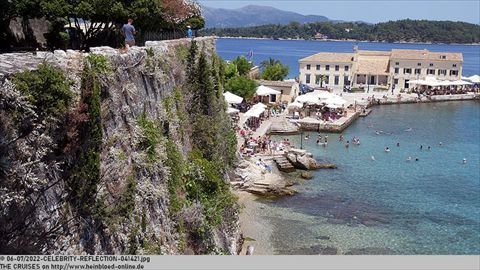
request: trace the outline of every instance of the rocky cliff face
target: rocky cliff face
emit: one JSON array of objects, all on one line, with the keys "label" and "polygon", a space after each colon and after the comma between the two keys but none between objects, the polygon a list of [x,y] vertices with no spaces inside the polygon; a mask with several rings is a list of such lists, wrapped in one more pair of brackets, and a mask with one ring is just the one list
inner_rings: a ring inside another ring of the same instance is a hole
[{"label": "rocky cliff face", "polygon": [[[102,139],[99,155],[99,176],[94,185],[94,199],[87,214],[76,209],[76,205],[69,199],[72,193],[78,194],[85,186],[67,181],[77,161],[74,155],[65,150],[66,143],[59,134],[69,137],[72,123],[72,115],[84,99],[82,87],[89,79],[84,67],[85,60],[88,55],[73,51],[31,54],[0,54],[0,76],[2,83],[0,87],[0,149],[2,156],[0,163],[0,188],[1,226],[0,253],[130,254],[236,253],[239,239],[237,213],[234,208],[222,212],[222,220],[218,225],[202,227],[202,237],[196,237],[198,233],[188,234],[184,227],[196,223],[201,224],[205,218],[200,210],[203,206],[195,203],[184,206],[177,214],[172,213],[171,192],[169,182],[175,168],[169,165],[169,141],[175,149],[179,149],[180,158],[185,158],[192,149],[192,138],[182,119],[183,108],[170,105],[177,92],[186,97],[186,60],[191,40],[183,39],[173,41],[147,42],[146,47],[133,47],[127,53],[107,47],[91,48],[91,54],[106,56],[110,71],[96,75],[96,81],[100,87],[100,118]],[[35,70],[39,64],[47,62],[61,69],[72,82],[71,89],[78,94],[65,119],[46,120],[41,123],[35,122],[36,117],[24,118],[30,114],[35,115],[27,100],[11,81],[14,75],[24,70]],[[154,143],[155,162],[148,155],[153,150],[144,146],[144,141],[149,139],[149,135],[145,130],[150,122],[160,134],[153,137],[160,143]],[[199,38],[197,45],[210,57],[215,53],[214,38]],[[23,115],[21,119],[34,123],[30,131],[26,132],[16,125],[15,115]],[[82,148],[80,137],[77,148],[77,153],[85,152],[87,148]],[[84,178],[72,178],[81,183]],[[37,143],[42,139],[47,141],[42,144]]]}]

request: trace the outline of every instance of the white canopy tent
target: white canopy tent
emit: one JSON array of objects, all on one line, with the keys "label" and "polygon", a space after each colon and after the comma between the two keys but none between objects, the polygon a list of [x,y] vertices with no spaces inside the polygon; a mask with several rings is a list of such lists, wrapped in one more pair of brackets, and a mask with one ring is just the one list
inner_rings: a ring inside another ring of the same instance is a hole
[{"label": "white canopy tent", "polygon": [[341,106],[334,104],[326,104],[326,107],[333,109],[341,108]]},{"label": "white canopy tent", "polygon": [[315,91],[307,93],[303,95],[298,96],[295,101],[295,102],[302,103],[312,104],[316,104],[318,105],[322,103],[322,99],[323,100],[336,96],[328,91],[316,90]]},{"label": "white canopy tent", "polygon": [[235,108],[229,107],[227,109],[227,113],[230,114],[239,113],[239,110]]},{"label": "white canopy tent", "polygon": [[303,103],[298,102],[294,102],[287,105],[289,106],[286,107],[291,108],[301,108],[303,107]]},{"label": "white canopy tent", "polygon": [[458,85],[458,86],[465,85],[472,85],[472,83],[467,81],[461,80],[457,80],[455,81],[451,81],[449,85],[455,86]]},{"label": "white canopy tent", "polygon": [[432,86],[440,86],[445,85],[440,81],[435,78],[436,77],[431,76],[427,76],[426,79],[422,80],[423,79],[416,80],[412,80],[407,83],[412,84],[421,85]]},{"label": "white canopy tent", "polygon": [[244,115],[246,118],[247,119],[251,117],[256,117],[258,118],[265,110],[265,108],[259,106],[257,107],[253,107],[244,114],[246,115]]},{"label": "white canopy tent", "polygon": [[472,75],[474,76],[467,77],[467,80],[471,82],[476,84],[480,83],[480,76],[478,75]]},{"label": "white canopy tent", "polygon": [[267,105],[264,104],[259,102],[259,103],[256,104],[251,107],[254,108],[265,108],[263,109],[267,108]]},{"label": "white canopy tent", "polygon": [[445,80],[438,80],[434,78],[430,77],[426,77],[428,78],[424,80],[413,80],[408,82],[411,84],[423,85],[430,86],[456,86],[467,85],[471,85],[472,83],[462,80],[451,81]]},{"label": "white canopy tent", "polygon": [[227,103],[232,104],[239,104],[243,102],[243,98],[232,93],[227,91],[228,92],[223,93],[224,96]]},{"label": "white canopy tent", "polygon": [[281,93],[281,92],[265,86],[264,85],[260,85],[257,89],[256,91],[256,95],[261,96],[278,95],[282,94]]},{"label": "white canopy tent", "polygon": [[325,100],[324,101],[325,104],[330,105],[336,105],[341,106],[345,105],[348,101],[339,96],[335,95],[334,96],[329,98]]}]

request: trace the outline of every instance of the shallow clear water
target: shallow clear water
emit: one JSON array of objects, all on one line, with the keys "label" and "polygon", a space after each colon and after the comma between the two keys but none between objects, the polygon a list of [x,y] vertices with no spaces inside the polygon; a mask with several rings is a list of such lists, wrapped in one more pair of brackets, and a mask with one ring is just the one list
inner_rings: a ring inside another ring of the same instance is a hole
[{"label": "shallow clear water", "polygon": [[[272,241],[276,254],[307,254],[311,253],[336,254],[480,254],[480,103],[475,101],[427,104],[410,104],[379,106],[367,117],[359,119],[343,133],[346,140],[351,140],[354,136],[361,139],[361,145],[351,145],[347,150],[338,139],[339,134],[329,134],[329,145],[325,148],[316,145],[317,132],[310,132],[310,139],[302,141],[304,148],[312,152],[315,158],[337,164],[337,170],[321,170],[314,172],[314,179],[301,182],[297,187],[299,194],[271,202],[263,202],[263,216],[273,227]],[[289,137],[296,145],[300,146],[300,135]],[[387,154],[384,147],[388,147],[392,150]],[[462,163],[463,158],[467,158],[467,164]],[[382,130],[382,134],[378,135],[374,132]],[[410,156],[413,161],[405,161]],[[418,149],[423,144],[423,150]]]},{"label": "shallow clear water", "polygon": [[254,53],[253,60],[257,65],[262,61],[270,57],[281,60],[285,64],[289,65],[290,69],[289,78],[295,78],[298,74],[298,60],[307,56],[320,52],[353,52],[353,45],[358,45],[359,49],[372,50],[410,49],[427,49],[431,51],[442,52],[459,52],[463,53],[464,60],[463,69],[463,76],[468,76],[480,74],[480,45],[457,45],[435,44],[411,44],[389,43],[367,42],[329,41],[280,40],[229,39],[218,39],[216,47],[220,56],[227,60],[231,60],[240,55],[246,55],[251,49]]}]

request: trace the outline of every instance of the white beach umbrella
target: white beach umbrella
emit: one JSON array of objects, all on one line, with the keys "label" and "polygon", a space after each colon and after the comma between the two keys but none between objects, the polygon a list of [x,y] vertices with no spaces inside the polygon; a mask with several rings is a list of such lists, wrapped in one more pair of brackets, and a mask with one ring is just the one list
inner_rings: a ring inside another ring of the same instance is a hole
[{"label": "white beach umbrella", "polygon": [[227,113],[230,114],[238,113],[240,111],[238,109],[230,107],[227,108]]},{"label": "white beach umbrella", "polygon": [[313,91],[315,92],[310,92],[303,95],[298,96],[295,100],[295,102],[313,104],[318,104],[322,103],[320,101],[319,92],[317,91]]},{"label": "white beach umbrella", "polygon": [[341,106],[334,104],[326,104],[326,107],[334,109],[338,108],[342,107]]},{"label": "white beach umbrella", "polygon": [[261,107],[252,107],[251,109],[246,112],[244,116],[247,118],[254,117],[259,117],[265,110],[265,108]]},{"label": "white beach umbrella", "polygon": [[467,81],[461,80],[455,80],[457,81],[452,81],[451,80],[450,85],[472,85],[472,83]]},{"label": "white beach umbrella", "polygon": [[252,108],[258,108],[256,107],[263,108],[267,108],[267,105],[264,104],[260,102],[252,106]]},{"label": "white beach umbrella", "polygon": [[414,84],[421,85],[426,82],[424,81],[426,80],[412,80],[407,83],[412,84]]},{"label": "white beach umbrella", "polygon": [[468,80],[473,83],[480,83],[480,76],[478,75],[474,75],[469,77],[468,76]]},{"label": "white beach umbrella", "polygon": [[301,108],[303,107],[303,103],[298,102],[294,102],[287,105],[289,106],[286,107],[291,108]]},{"label": "white beach umbrella", "polygon": [[224,96],[227,103],[232,104],[238,104],[242,103],[243,99],[243,98],[232,93],[227,91],[228,92],[223,93]]},{"label": "white beach umbrella", "polygon": [[263,86],[265,85],[261,85],[257,88],[256,93],[259,96],[279,95],[281,94],[281,92],[273,89],[269,87]]},{"label": "white beach umbrella", "polygon": [[335,95],[333,97],[329,98],[324,101],[325,104],[332,104],[341,106],[347,103],[348,101],[339,96]]},{"label": "white beach umbrella", "polygon": [[334,94],[333,94],[327,91],[320,90],[316,90],[311,93],[316,96],[320,99],[327,99],[332,97],[336,95]]}]

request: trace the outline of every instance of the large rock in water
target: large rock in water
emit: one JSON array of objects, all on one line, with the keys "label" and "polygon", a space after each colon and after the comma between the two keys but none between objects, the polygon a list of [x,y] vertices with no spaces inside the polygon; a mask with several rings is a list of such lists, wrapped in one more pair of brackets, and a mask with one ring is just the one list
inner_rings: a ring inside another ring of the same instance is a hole
[{"label": "large rock in water", "polygon": [[316,160],[312,158],[307,156],[308,155],[305,155],[301,156],[297,156],[297,165],[303,169],[310,170],[314,170],[318,168],[318,165]]},{"label": "large rock in water", "polygon": [[310,153],[305,151],[306,150],[295,149],[291,149],[285,156],[293,165],[296,169],[306,170],[327,169],[331,169],[336,168],[336,165],[332,164],[321,164],[316,161],[312,156],[314,156]]}]

